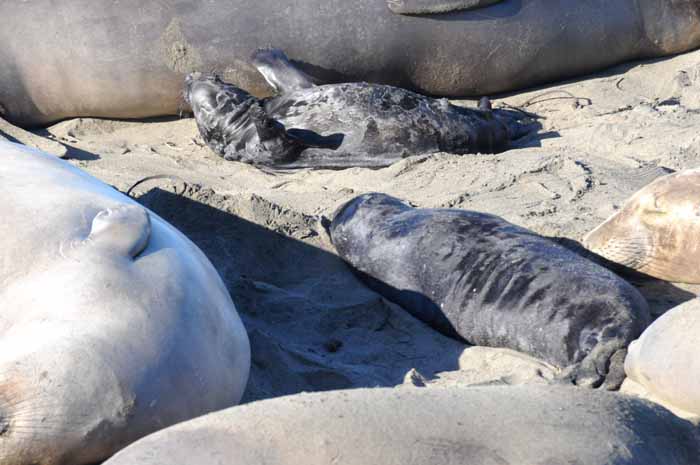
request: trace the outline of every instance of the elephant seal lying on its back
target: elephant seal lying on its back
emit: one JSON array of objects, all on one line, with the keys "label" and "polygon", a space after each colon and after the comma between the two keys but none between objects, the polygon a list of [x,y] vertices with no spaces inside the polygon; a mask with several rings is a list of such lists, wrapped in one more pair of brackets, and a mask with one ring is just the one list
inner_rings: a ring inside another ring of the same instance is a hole
[{"label": "elephant seal lying on its back", "polygon": [[331,239],[341,257],[359,271],[368,285],[443,333],[460,336],[471,344],[515,349],[567,369],[565,373],[577,384],[596,387],[604,382],[607,388],[616,389],[624,379],[623,364],[627,345],[651,323],[647,303],[635,288],[611,272],[543,237],[490,214],[454,209],[416,209],[388,195],[374,193],[358,196],[339,208],[330,226]]},{"label": "elephant seal lying on its back", "polygon": [[168,428],[143,439],[114,456],[104,465],[188,465],[193,464],[258,465],[364,465],[375,464],[398,465],[561,465],[697,465],[700,435],[690,423],[651,403],[611,393],[562,387],[523,386],[493,387],[446,388],[362,389],[298,395],[257,402],[218,412]]},{"label": "elephant seal lying on its back", "polygon": [[12,143],[0,142],[0,284],[0,465],[76,465],[97,463],[141,436],[175,423],[239,403],[246,384],[250,362],[248,338],[220,276],[200,250],[172,226],[119,192],[55,157]]},{"label": "elephant seal lying on its back", "polygon": [[482,96],[581,75],[629,60],[684,52],[700,45],[700,0],[597,0],[575,1],[531,0],[307,0],[280,7],[280,0],[232,0],[144,2],[140,0],[0,1],[0,45],[0,116],[20,125],[37,125],[77,116],[133,118],[178,113],[181,108],[181,84],[185,74],[197,70],[214,70],[223,74],[224,79],[259,96],[269,92],[261,75],[247,62],[250,51],[273,44],[283,44],[287,54],[296,58],[305,71],[324,82],[375,82],[411,89],[425,94],[448,96]]},{"label": "elephant seal lying on its back", "polygon": [[294,67],[280,49],[258,50],[253,57],[253,63],[280,95],[260,101],[244,90],[222,81],[217,77],[195,73],[187,77],[184,95],[194,114],[200,133],[207,144],[224,159],[282,168],[344,168],[361,166],[382,167],[412,155],[446,152],[458,154],[502,152],[508,148],[510,141],[526,135],[535,124],[521,124],[524,114],[508,110],[492,110],[488,99],[483,99],[478,110],[451,105],[446,99],[438,100],[391,86],[363,83],[332,84],[317,86],[300,70]]}]

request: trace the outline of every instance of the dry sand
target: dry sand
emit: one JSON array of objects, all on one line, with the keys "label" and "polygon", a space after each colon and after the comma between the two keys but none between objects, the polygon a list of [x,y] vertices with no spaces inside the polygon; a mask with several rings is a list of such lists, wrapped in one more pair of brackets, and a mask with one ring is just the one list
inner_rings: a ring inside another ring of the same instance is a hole
[{"label": "dry sand", "polygon": [[[540,135],[501,155],[440,155],[411,157],[385,169],[267,173],[248,165],[221,160],[204,146],[192,118],[136,122],[84,119],[63,121],[44,132],[67,146],[69,161],[123,191],[144,177],[166,175],[140,184],[131,194],[187,234],[209,256],[226,282],[250,335],[253,364],[246,401],[306,391],[375,386],[543,382],[555,372],[551,367],[510,351],[466,346],[442,336],[363,286],[334,253],[319,222],[343,202],[362,192],[379,191],[403,198],[417,206],[471,209],[495,214],[544,234],[577,240],[611,214],[636,190],[667,171],[700,167],[700,51],[662,60],[631,64],[587,78],[496,99],[495,103],[518,106],[543,117]],[[697,288],[653,281],[637,281],[656,314],[694,296]]]}]

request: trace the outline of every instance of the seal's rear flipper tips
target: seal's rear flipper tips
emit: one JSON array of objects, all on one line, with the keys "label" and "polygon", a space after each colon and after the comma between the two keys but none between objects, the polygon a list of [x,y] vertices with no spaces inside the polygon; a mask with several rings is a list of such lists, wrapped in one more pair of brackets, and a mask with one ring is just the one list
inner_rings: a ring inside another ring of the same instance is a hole
[{"label": "seal's rear flipper tips", "polygon": [[91,246],[93,245],[115,253],[131,257],[135,257],[144,250],[149,241],[151,230],[150,218],[147,212],[143,207],[135,205],[125,205],[119,207],[100,211],[93,220],[90,234],[87,241]]},{"label": "seal's rear flipper tips", "polygon": [[404,15],[413,15],[436,14],[446,13],[463,10],[470,10],[483,8],[504,0],[387,0],[387,4],[390,10],[394,13]]},{"label": "seal's rear flipper tips", "polygon": [[581,362],[565,368],[559,376],[552,381],[553,384],[573,384],[581,387],[596,388],[601,388],[605,390],[614,391],[618,390],[625,378],[624,364],[628,349],[624,348],[614,349],[614,344],[602,342],[598,344]]},{"label": "seal's rear flipper tips", "polygon": [[311,78],[293,65],[283,51],[276,49],[259,49],[253,54],[252,59],[253,64],[271,86],[279,93],[284,93],[307,88],[312,88],[314,84]]}]

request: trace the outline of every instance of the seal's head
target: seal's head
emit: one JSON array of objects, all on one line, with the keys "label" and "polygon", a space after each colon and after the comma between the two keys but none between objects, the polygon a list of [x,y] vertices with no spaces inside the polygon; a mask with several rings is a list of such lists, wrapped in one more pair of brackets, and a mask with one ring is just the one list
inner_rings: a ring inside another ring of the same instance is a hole
[{"label": "seal's head", "polygon": [[620,210],[588,234],[583,241],[585,247],[609,260],[649,275],[674,282],[700,283],[700,268],[696,265],[700,259],[700,250],[695,239],[700,233],[700,170],[694,169],[665,176],[656,180],[633,195]]},{"label": "seal's head", "polygon": [[222,81],[218,75],[214,74],[204,74],[199,72],[195,72],[187,75],[185,79],[184,96],[186,102],[190,105],[195,116],[200,112],[210,112],[217,109],[221,110],[223,105],[227,106],[229,111],[235,106],[252,99],[251,95],[239,88]]},{"label": "seal's head", "polygon": [[114,374],[118,369],[106,370],[110,362],[92,343],[87,336],[83,347],[70,339],[72,335],[68,328],[54,327],[48,322],[38,322],[3,341],[2,350],[12,355],[12,360],[4,355],[0,364],[0,465],[61,465],[69,463],[95,463],[127,444],[114,433],[123,428],[133,409],[135,399],[126,396]]}]

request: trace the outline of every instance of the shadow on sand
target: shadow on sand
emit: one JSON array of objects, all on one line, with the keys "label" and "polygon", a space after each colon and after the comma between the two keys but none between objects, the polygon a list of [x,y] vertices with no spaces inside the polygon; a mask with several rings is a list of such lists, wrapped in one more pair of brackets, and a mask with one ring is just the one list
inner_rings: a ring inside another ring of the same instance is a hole
[{"label": "shadow on sand", "polygon": [[[244,401],[249,401],[309,391],[398,385],[402,383],[407,372],[414,368],[427,378],[432,378],[436,372],[458,370],[458,358],[466,346],[436,332],[365,287],[337,255],[239,217],[241,211],[250,211],[251,200],[217,194],[211,190],[188,184],[181,196],[157,187],[139,197],[138,201],[178,228],[202,249],[218,270],[231,294],[250,336],[252,353],[251,377]],[[286,214],[278,210],[265,211],[265,205],[260,204],[258,209],[270,218],[265,223],[275,228],[274,216]],[[303,218],[291,217],[293,231],[310,227]],[[289,228],[290,218],[285,218],[285,227]],[[307,236],[318,234],[311,229]]]}]

